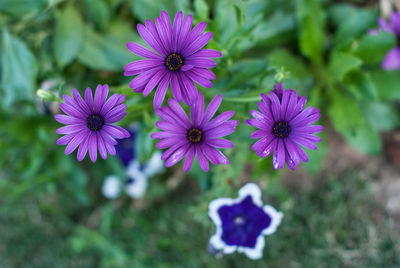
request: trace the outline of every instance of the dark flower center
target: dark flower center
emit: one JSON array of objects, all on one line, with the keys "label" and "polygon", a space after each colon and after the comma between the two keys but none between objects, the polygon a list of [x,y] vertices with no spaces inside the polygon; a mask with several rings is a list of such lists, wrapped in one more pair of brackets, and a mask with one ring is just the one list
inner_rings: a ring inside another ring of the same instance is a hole
[{"label": "dark flower center", "polygon": [[192,128],[187,132],[187,136],[190,142],[195,143],[197,143],[201,141],[202,137],[202,131],[196,128]]},{"label": "dark flower center", "polygon": [[238,216],[234,218],[234,222],[235,224],[241,226],[239,225],[244,225],[245,221],[245,218],[241,216]]},{"label": "dark flower center", "polygon": [[126,182],[127,184],[131,184],[135,182],[135,179],[133,178],[127,178]]},{"label": "dark flower center", "polygon": [[165,60],[165,66],[171,71],[176,71],[180,70],[180,69],[183,65],[183,57],[180,55],[175,53],[171,53],[173,54],[168,55]]},{"label": "dark flower center", "polygon": [[97,114],[90,116],[87,120],[87,125],[92,131],[96,131],[101,129],[104,124],[104,122],[103,117]]},{"label": "dark flower center", "polygon": [[289,124],[286,122],[282,121],[277,123],[276,123],[273,128],[273,132],[276,137],[281,138],[285,138],[289,135],[291,130]]}]

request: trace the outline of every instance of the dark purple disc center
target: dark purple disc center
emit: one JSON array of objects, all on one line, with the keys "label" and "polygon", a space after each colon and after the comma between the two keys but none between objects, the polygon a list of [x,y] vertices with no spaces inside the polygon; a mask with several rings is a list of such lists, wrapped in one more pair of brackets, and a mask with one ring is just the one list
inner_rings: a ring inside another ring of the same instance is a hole
[{"label": "dark purple disc center", "polygon": [[195,143],[197,143],[201,141],[202,139],[202,134],[203,134],[201,130],[196,128],[192,128],[187,132],[187,136],[190,142]]},{"label": "dark purple disc center", "polygon": [[180,55],[175,53],[171,53],[173,54],[168,55],[165,60],[165,66],[171,71],[176,71],[180,70],[180,69],[183,65],[183,57]]},{"label": "dark purple disc center", "polygon": [[101,129],[104,124],[104,122],[103,117],[97,114],[90,116],[87,120],[87,125],[92,131],[96,131]]},{"label": "dark purple disc center", "polygon": [[291,130],[289,124],[286,122],[283,121],[276,123],[273,128],[273,132],[276,137],[281,138],[285,138],[288,136],[289,136]]}]

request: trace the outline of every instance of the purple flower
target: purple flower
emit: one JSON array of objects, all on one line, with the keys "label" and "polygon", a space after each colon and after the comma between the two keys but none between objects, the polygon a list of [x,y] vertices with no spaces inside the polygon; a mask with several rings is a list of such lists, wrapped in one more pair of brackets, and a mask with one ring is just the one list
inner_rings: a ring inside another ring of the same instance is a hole
[{"label": "purple flower", "polygon": [[282,220],[283,214],[275,210],[272,206],[268,205],[263,206],[261,198],[261,190],[255,183],[249,183],[239,190],[239,196],[237,199],[225,198],[219,198],[211,202],[209,206],[209,216],[216,226],[216,233],[210,238],[210,245],[217,250],[221,250],[226,254],[231,254],[236,251],[245,253],[250,259],[258,259],[262,257],[265,242],[264,235],[270,235],[274,233]]},{"label": "purple flower", "polygon": [[[378,18],[378,24],[381,30],[387,32],[392,33],[396,35],[398,41],[398,45],[396,46],[388,52],[382,64],[382,68],[386,70],[396,70],[400,68],[400,13],[392,12],[390,18],[389,24],[384,18]],[[379,32],[375,29],[368,30],[368,34],[373,35]]]},{"label": "purple flower", "polygon": [[68,144],[65,150],[66,155],[70,154],[79,146],[77,157],[78,161],[82,161],[88,151],[92,162],[95,162],[97,158],[97,149],[103,159],[107,159],[107,152],[112,155],[115,155],[116,151],[114,147],[117,143],[115,138],[119,139],[126,138],[130,136],[129,132],[122,128],[112,124],[122,119],[126,114],[125,110],[127,105],[123,104],[126,95],[113,94],[107,101],[108,91],[108,85],[98,85],[95,92],[94,101],[91,88],[87,88],[85,92],[85,99],[83,100],[78,91],[73,88],[73,98],[64,94],[63,98],[65,103],[60,104],[61,110],[68,115],[55,115],[55,120],[66,125],[58,129],[56,133],[65,135],[56,141],[58,145],[64,145]]},{"label": "purple flower", "polygon": [[126,167],[130,164],[130,162],[135,160],[134,144],[135,140],[136,132],[136,128],[132,126],[132,127],[127,128],[130,135],[130,137],[126,139],[120,141],[119,140],[117,145],[115,146],[118,158],[121,160],[122,164]]},{"label": "purple flower", "polygon": [[172,27],[168,14],[164,11],[161,11],[160,16],[155,19],[155,24],[150,20],[146,20],[145,25],[138,24],[137,29],[140,35],[143,39],[155,52],[152,51],[136,43],[127,42],[127,48],[136,55],[147,58],[132,62],[125,66],[125,76],[138,75],[131,81],[130,86],[137,93],[143,92],[143,96],[148,96],[153,89],[158,85],[154,99],[154,108],[160,108],[170,83],[173,96],[178,102],[184,101],[187,105],[191,105],[191,101],[197,98],[198,92],[193,82],[210,89],[212,86],[211,80],[215,79],[215,75],[208,69],[216,66],[215,62],[209,58],[216,58],[222,56],[219,51],[208,49],[202,49],[210,40],[213,34],[209,32],[202,34],[206,27],[206,22],[201,22],[192,29],[192,16],[188,15],[185,20],[181,11],[176,14]]},{"label": "purple flower", "polygon": [[230,148],[234,146],[232,142],[228,140],[220,138],[233,133],[238,123],[236,120],[228,120],[234,115],[234,111],[227,111],[217,116],[210,121],[221,104],[222,96],[218,95],[212,100],[204,113],[204,98],[201,92],[190,108],[190,120],[183,109],[176,100],[172,99],[168,100],[169,107],[165,106],[156,110],[157,115],[163,120],[156,122],[156,126],[165,131],[156,132],[150,135],[152,139],[162,139],[156,144],[156,148],[163,149],[169,148],[163,154],[161,159],[166,160],[165,166],[170,167],[176,164],[187,154],[184,164],[184,171],[186,172],[190,170],[193,160],[196,155],[201,168],[206,172],[209,170],[209,165],[208,160],[215,165],[221,164],[230,164],[225,155],[218,150],[218,148]]},{"label": "purple flower", "polygon": [[310,125],[320,119],[320,114],[319,109],[316,109],[311,106],[304,110],[307,98],[298,96],[294,90],[283,90],[282,83],[276,84],[274,90],[270,92],[270,97],[264,94],[260,94],[263,102],[259,102],[258,106],[261,112],[251,110],[250,113],[254,118],[245,121],[246,124],[260,128],[251,134],[251,138],[256,139],[261,138],[253,144],[252,150],[256,151],[259,156],[263,158],[269,155],[273,152],[273,165],[275,169],[284,168],[285,160],[290,169],[294,170],[296,165],[300,165],[300,160],[307,162],[308,158],[305,152],[300,146],[313,150],[318,149],[314,143],[320,142],[320,138],[311,134],[317,133],[322,131],[323,127],[319,125]]}]

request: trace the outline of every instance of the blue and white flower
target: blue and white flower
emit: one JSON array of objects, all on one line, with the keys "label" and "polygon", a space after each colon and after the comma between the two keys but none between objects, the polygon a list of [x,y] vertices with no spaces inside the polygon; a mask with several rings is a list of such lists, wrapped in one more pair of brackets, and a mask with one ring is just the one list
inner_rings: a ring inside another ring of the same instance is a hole
[{"label": "blue and white flower", "polygon": [[115,175],[110,175],[109,177],[108,175],[104,181],[102,188],[102,192],[105,197],[109,199],[115,199],[120,196],[121,190],[121,182],[119,178]]},{"label": "blue and white flower", "polygon": [[251,259],[258,259],[262,257],[265,244],[265,240],[264,235],[270,235],[274,233],[281,222],[283,214],[268,204],[264,206],[261,197],[261,189],[254,183],[248,183],[239,190],[239,197],[235,199],[227,198],[219,198],[213,201],[209,205],[209,216],[216,226],[216,233],[210,238],[210,244],[214,249],[222,251],[225,254],[231,254],[237,251],[245,254]]}]

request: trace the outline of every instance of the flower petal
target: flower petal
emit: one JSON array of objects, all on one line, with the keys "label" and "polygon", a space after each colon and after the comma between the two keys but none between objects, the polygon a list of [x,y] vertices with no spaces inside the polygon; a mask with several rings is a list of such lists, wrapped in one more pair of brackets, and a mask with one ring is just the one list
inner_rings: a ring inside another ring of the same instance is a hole
[{"label": "flower petal", "polygon": [[170,73],[167,73],[162,79],[155,93],[154,99],[153,101],[154,107],[155,109],[160,107],[165,97],[168,87],[170,81],[170,77],[171,77]]},{"label": "flower petal", "polygon": [[109,89],[107,84],[103,85],[105,86],[98,85],[96,89],[94,100],[94,113],[97,114],[98,114],[101,109],[107,98]]},{"label": "flower petal", "polygon": [[398,46],[389,51],[386,55],[384,60],[382,64],[382,68],[386,70],[396,70],[400,68],[400,47]]},{"label": "flower petal", "polygon": [[200,145],[198,145],[196,144],[195,146],[197,158],[201,168],[203,171],[208,172],[209,168],[209,164],[208,161],[202,152],[201,149]]},{"label": "flower petal", "polygon": [[204,115],[202,124],[204,124],[210,120],[214,115],[218,109],[222,101],[222,95],[218,94],[212,99],[207,108]]},{"label": "flower petal", "polygon": [[126,46],[131,52],[139,56],[146,58],[161,59],[161,56],[157,54],[143,46],[139,44],[132,42],[128,42]]}]

